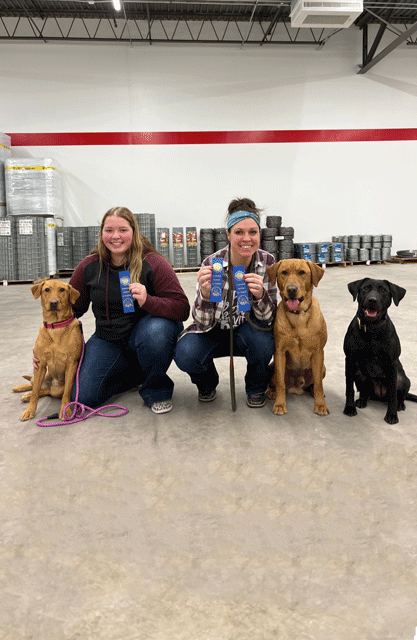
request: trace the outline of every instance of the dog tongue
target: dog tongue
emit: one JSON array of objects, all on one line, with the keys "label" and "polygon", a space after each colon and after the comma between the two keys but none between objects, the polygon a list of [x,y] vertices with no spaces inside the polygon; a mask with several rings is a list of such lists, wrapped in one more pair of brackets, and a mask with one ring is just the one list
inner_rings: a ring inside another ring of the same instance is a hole
[{"label": "dog tongue", "polygon": [[377,311],[366,309],[366,314],[367,316],[372,318],[376,316],[377,315]]},{"label": "dog tongue", "polygon": [[291,312],[292,311],[295,311],[299,305],[299,300],[295,299],[290,299],[286,301],[286,303]]}]

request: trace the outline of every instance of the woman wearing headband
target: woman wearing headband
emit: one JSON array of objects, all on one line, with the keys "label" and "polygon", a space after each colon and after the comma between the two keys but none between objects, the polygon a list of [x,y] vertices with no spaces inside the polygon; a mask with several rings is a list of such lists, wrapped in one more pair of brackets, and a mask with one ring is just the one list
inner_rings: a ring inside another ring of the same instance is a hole
[{"label": "woman wearing headband", "polygon": [[[251,199],[234,199],[228,206],[227,228],[228,246],[205,259],[197,275],[197,291],[192,310],[194,322],[185,330],[177,344],[174,359],[178,367],[189,374],[192,382],[198,387],[198,399],[204,403],[215,400],[219,377],[213,359],[230,355],[230,318],[233,326],[233,355],[246,357],[247,362],[245,385],[248,407],[259,408],[265,404],[265,394],[271,374],[269,364],[274,352],[273,332],[257,329],[269,327],[275,317],[277,302],[277,287],[271,284],[266,273],[266,268],[274,263],[274,256],[260,249],[260,211]],[[232,267],[244,267],[241,272],[247,288],[250,307],[250,322],[247,313],[241,310],[236,293],[236,285]],[[214,267],[215,276],[220,277],[219,301],[211,301],[211,290]],[[229,281],[232,285],[232,311],[229,307]],[[216,265],[220,258],[223,262],[222,274],[217,276],[216,271],[222,271]]]}]

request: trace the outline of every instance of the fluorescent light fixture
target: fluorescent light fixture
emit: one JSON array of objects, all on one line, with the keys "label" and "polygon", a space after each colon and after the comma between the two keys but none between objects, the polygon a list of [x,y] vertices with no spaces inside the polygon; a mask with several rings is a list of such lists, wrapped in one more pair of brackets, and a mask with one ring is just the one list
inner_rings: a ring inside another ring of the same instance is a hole
[{"label": "fluorescent light fixture", "polygon": [[121,9],[121,4],[120,0],[113,0],[113,5],[116,11],[120,11]]}]

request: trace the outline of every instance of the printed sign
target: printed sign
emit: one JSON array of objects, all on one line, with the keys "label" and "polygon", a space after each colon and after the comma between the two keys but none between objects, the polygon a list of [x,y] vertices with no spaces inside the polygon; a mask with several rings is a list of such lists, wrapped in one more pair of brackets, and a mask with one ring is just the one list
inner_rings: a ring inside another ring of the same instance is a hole
[{"label": "printed sign", "polygon": [[187,246],[197,246],[197,232],[195,231],[190,232],[190,231],[186,233]]},{"label": "printed sign", "polygon": [[175,248],[179,248],[183,247],[183,234],[181,233],[173,233],[173,245]]},{"label": "printed sign", "polygon": [[19,219],[19,234],[22,235],[33,235],[33,224],[31,219],[26,219],[22,218],[24,219]]},{"label": "printed sign", "polygon": [[0,221],[0,236],[10,236],[11,234],[11,224],[9,220],[2,220],[4,221]]},{"label": "printed sign", "polygon": [[165,232],[160,232],[159,238],[161,247],[168,247],[169,243],[168,238],[168,234]]}]

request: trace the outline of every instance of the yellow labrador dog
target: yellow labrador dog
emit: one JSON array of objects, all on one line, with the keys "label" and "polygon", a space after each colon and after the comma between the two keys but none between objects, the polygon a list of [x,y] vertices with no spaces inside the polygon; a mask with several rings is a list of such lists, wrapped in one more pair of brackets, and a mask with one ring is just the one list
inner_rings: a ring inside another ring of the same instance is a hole
[{"label": "yellow labrador dog", "polygon": [[275,400],[273,411],[277,416],[287,414],[286,401],[286,392],[300,394],[307,389],[314,394],[314,412],[320,415],[327,415],[329,410],[325,401],[322,381],[325,376],[324,355],[324,347],[327,341],[327,328],[317,300],[312,294],[314,286],[317,286],[324,274],[324,270],[312,262],[299,259],[284,259],[266,269],[272,284],[277,283],[281,297],[274,324],[275,349],[274,362],[274,372],[267,395]]},{"label": "yellow labrador dog", "polygon": [[[24,376],[31,384],[19,385],[14,387],[13,392],[28,392],[22,398],[22,402],[29,402],[28,408],[22,413],[20,420],[25,421],[34,417],[39,398],[45,396],[62,397],[59,419],[64,420],[63,412],[64,408],[69,402],[78,364],[82,350],[82,335],[79,322],[72,313],[72,305],[80,295],[78,291],[68,284],[57,280],[47,280],[33,286],[30,291],[35,299],[41,298],[43,321],[34,348],[34,355],[39,361],[38,369],[34,370],[34,376]],[[71,411],[67,409],[67,417],[71,416]]]}]

